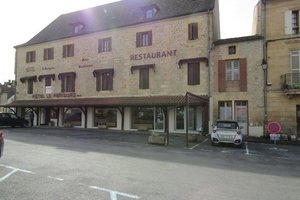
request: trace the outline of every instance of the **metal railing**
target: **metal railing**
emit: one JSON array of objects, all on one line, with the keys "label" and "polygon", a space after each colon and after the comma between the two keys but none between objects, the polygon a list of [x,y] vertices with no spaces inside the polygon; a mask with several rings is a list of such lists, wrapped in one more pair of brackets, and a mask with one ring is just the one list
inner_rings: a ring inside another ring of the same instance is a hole
[{"label": "metal railing", "polygon": [[281,75],[281,86],[283,91],[289,90],[293,90],[297,89],[300,90],[300,73],[286,73],[288,74]]}]

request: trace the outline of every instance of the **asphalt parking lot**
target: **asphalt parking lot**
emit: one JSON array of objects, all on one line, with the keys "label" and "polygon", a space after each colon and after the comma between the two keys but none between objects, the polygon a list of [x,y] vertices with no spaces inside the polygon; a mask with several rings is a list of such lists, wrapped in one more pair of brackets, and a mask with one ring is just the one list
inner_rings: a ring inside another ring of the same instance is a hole
[{"label": "asphalt parking lot", "polygon": [[[170,136],[170,146],[151,145],[147,143],[149,134],[134,132],[124,132],[100,130],[36,128],[8,128],[3,130],[5,134],[6,143],[4,156],[0,159],[0,200],[29,199],[33,200],[44,199],[100,199],[109,200],[158,199],[162,200],[179,199],[195,200],[202,199],[219,199],[230,200],[241,199],[248,200],[252,199],[277,200],[285,199],[298,200],[298,189],[300,177],[300,146],[246,142],[242,149],[227,145],[211,146],[209,140],[204,137],[198,142],[189,144],[189,148],[185,148],[185,137]],[[274,190],[279,184],[281,188]],[[236,190],[243,191],[237,194]]]}]

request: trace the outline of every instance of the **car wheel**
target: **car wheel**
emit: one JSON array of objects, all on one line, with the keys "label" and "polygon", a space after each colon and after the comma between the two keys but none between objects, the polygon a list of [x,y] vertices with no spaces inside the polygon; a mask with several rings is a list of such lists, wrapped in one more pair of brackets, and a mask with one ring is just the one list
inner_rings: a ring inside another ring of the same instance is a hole
[{"label": "car wheel", "polygon": [[243,144],[239,144],[241,145],[237,145],[237,148],[243,148]]},{"label": "car wheel", "polygon": [[216,146],[216,144],[215,143],[211,141],[211,146]]},{"label": "car wheel", "polygon": [[24,121],[21,125],[22,128],[28,127],[28,124],[25,122]]}]

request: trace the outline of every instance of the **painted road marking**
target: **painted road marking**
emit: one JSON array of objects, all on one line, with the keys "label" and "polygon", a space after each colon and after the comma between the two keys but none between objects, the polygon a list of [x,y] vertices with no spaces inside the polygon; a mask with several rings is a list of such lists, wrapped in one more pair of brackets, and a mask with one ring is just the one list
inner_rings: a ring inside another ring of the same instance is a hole
[{"label": "painted road marking", "polygon": [[64,181],[64,179],[50,176],[47,176],[47,178],[53,179],[59,181]]},{"label": "painted road marking", "polygon": [[246,141],[245,144],[246,155],[250,155],[249,151],[248,144]]},{"label": "painted road marking", "polygon": [[5,167],[6,168],[11,169],[13,170],[4,176],[0,178],[0,183],[12,175],[17,172],[22,172],[31,174],[35,174],[35,173],[28,170],[19,169],[14,167],[8,166],[7,166],[0,164],[1,167]]},{"label": "painted road marking", "polygon": [[197,147],[201,145],[202,144],[203,144],[208,141],[208,138],[205,139],[205,140],[198,144],[197,144],[190,148],[190,150],[192,150]]},{"label": "painted road marking", "polygon": [[139,199],[141,198],[135,195],[129,194],[128,194],[121,192],[115,191],[108,189],[102,188],[95,186],[89,186],[89,188],[102,191],[110,193],[110,199],[113,200],[117,200],[117,196],[119,195],[120,196],[127,197],[133,199]]},{"label": "painted road marking", "polygon": [[[125,197],[132,199],[140,199],[140,197],[135,195],[129,194],[122,192],[120,192],[108,189],[95,186],[87,186],[92,189],[93,189],[110,193],[110,199],[113,200],[117,200],[118,198],[118,196]],[[17,172],[22,172],[32,174],[37,174],[31,171],[17,168],[0,164],[0,167],[4,167],[5,168],[13,170],[11,171],[7,174],[4,176],[0,178],[0,183],[5,180],[12,175]],[[59,181],[64,181],[64,179],[56,177],[51,176],[47,176],[47,178],[53,179]],[[83,184],[78,184],[81,185],[85,185]]]}]

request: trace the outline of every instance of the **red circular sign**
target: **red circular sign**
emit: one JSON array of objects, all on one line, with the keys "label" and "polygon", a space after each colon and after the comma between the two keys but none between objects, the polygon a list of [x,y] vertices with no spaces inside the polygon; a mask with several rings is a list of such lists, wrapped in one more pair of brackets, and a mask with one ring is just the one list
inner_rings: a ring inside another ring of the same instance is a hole
[{"label": "red circular sign", "polygon": [[272,134],[278,134],[281,130],[281,125],[277,122],[269,122],[268,125],[268,132]]}]

